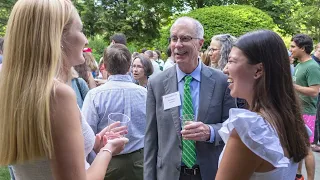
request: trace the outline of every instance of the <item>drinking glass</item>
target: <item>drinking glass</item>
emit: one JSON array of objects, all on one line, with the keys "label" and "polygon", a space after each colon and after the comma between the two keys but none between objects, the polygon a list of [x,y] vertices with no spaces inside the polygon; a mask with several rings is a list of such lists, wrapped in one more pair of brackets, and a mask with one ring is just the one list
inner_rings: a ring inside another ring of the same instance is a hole
[{"label": "drinking glass", "polygon": [[131,119],[127,115],[120,113],[110,113],[108,116],[108,126],[113,123],[117,122],[121,122],[120,123],[118,127],[124,126],[128,127],[128,123],[129,123]]},{"label": "drinking glass", "polygon": [[184,127],[186,124],[186,123],[191,121],[191,122],[195,121],[195,115],[191,114],[183,114],[185,115],[181,115],[180,118],[182,125],[182,129],[184,129]]}]

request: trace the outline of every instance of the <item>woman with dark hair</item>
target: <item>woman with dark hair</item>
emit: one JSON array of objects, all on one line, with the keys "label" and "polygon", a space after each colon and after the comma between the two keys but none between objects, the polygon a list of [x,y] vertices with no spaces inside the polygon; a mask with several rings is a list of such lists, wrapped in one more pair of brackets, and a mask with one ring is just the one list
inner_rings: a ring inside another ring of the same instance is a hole
[{"label": "woman with dark hair", "polygon": [[138,55],[133,59],[132,72],[133,70],[133,75],[134,79],[138,81],[139,85],[144,86],[142,87],[147,87],[147,84],[149,76],[153,73],[153,67],[151,61],[146,58],[142,55]]},{"label": "woman with dark hair", "polygon": [[216,35],[212,37],[210,45],[208,49],[208,54],[210,57],[211,62],[210,63],[212,68],[223,70],[224,66],[226,65],[228,61],[228,57],[230,52],[233,45],[236,40],[236,38],[228,34],[219,34],[221,35]]},{"label": "woman with dark hair", "polygon": [[94,79],[92,75],[92,73],[90,69],[86,63],[84,63],[74,66],[74,68],[78,74],[80,78],[82,78],[86,82],[88,87],[91,89],[96,87],[96,84]]},{"label": "woman with dark hair", "polygon": [[299,104],[293,87],[288,54],[283,40],[275,32],[264,30],[260,30],[245,34],[238,39],[231,51],[228,62],[224,69],[224,73],[228,75],[228,79],[231,96],[245,99],[248,104],[248,110],[244,109],[230,109],[229,118],[223,125],[219,132],[226,145],[220,156],[219,169],[215,180],[268,180],[272,179],[283,180],[294,180],[296,173],[298,164],[308,153],[308,135],[303,122]]}]

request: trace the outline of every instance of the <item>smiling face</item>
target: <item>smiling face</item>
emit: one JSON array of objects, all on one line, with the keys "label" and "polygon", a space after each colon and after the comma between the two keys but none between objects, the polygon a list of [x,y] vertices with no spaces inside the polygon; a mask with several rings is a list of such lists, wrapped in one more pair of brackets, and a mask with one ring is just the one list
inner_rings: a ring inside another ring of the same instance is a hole
[{"label": "smiling face", "polygon": [[146,78],[143,64],[142,64],[140,59],[138,58],[136,58],[133,62],[132,68],[133,74],[134,79],[139,81],[140,80],[144,78]]},{"label": "smiling face", "polygon": [[[173,25],[171,29],[171,40],[170,45],[172,53],[173,51],[174,58],[179,67],[182,71],[186,73],[190,73],[197,67],[198,63],[198,58],[199,52],[203,44],[204,40],[197,37],[195,24],[190,21],[185,20]],[[172,40],[175,39],[177,40]]]},{"label": "smiling face", "polygon": [[210,44],[209,51],[208,55],[210,56],[211,64],[218,64],[219,61],[221,56],[220,52],[221,46],[220,42],[215,40],[212,40]]},{"label": "smiling face", "polygon": [[74,18],[70,27],[69,31],[66,32],[65,37],[66,45],[62,45],[66,47],[67,65],[70,66],[75,66],[80,64],[84,64],[85,60],[83,56],[83,49],[87,43],[88,41],[82,31],[83,26],[80,18],[78,14],[76,14]]},{"label": "smiling face", "polygon": [[254,84],[256,80],[256,79],[261,77],[256,74],[258,66],[262,64],[253,65],[249,64],[248,65],[248,60],[247,58],[239,48],[235,47],[233,47],[230,53],[228,62],[223,71],[228,77],[229,87],[231,92],[230,93],[232,97],[236,98],[241,98],[246,99],[249,103],[252,98],[254,89]]}]

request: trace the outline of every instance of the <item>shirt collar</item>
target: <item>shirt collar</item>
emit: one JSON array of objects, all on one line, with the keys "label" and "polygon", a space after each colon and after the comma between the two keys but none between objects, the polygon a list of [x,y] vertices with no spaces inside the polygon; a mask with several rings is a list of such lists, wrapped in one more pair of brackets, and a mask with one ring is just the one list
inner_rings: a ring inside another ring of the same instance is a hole
[{"label": "shirt collar", "polygon": [[108,81],[119,81],[132,82],[132,80],[130,76],[131,75],[123,75],[117,74],[119,75],[111,75],[108,77]]},{"label": "shirt collar", "polygon": [[187,74],[180,70],[181,69],[177,66],[179,65],[176,65],[177,77],[178,82],[179,82],[187,75],[191,75],[193,78],[194,79],[198,81],[199,82],[201,82],[200,78],[201,74],[200,71],[201,73],[201,63],[198,58],[198,66],[196,68],[192,73],[188,74]]}]

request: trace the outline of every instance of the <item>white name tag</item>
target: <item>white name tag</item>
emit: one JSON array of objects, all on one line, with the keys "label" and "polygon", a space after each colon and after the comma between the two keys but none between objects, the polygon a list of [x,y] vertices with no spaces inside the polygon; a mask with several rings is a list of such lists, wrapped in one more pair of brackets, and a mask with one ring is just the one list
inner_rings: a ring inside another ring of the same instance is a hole
[{"label": "white name tag", "polygon": [[177,92],[165,95],[161,98],[163,98],[163,102],[164,110],[166,110],[174,107],[181,106],[180,94],[178,90]]}]

